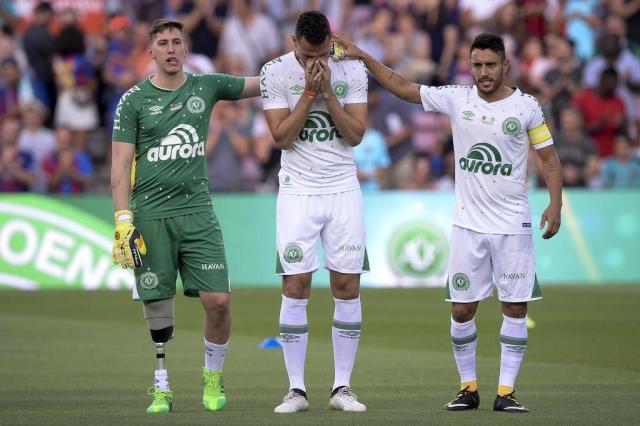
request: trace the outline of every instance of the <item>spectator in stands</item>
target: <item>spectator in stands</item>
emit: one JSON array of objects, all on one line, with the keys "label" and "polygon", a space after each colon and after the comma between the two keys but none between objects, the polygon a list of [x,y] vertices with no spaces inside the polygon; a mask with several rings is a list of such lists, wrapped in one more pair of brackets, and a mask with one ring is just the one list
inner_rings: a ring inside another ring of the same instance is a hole
[{"label": "spectator in stands", "polygon": [[543,78],[539,83],[538,88],[543,105],[550,107],[554,122],[558,122],[561,111],[570,105],[572,99],[581,87],[582,75],[582,64],[575,55],[573,44],[568,40],[556,36],[552,43],[549,44],[552,64],[550,69],[544,74]]},{"label": "spectator in stands", "polygon": [[574,42],[576,46],[576,54],[583,60],[587,60],[593,56],[595,49],[595,45],[596,29],[600,27],[601,23],[600,15],[600,0],[564,0],[564,12],[566,31],[566,37]]},{"label": "spectator in stands", "polygon": [[22,42],[29,64],[35,75],[45,86],[50,108],[53,112],[57,103],[57,93],[52,65],[54,44],[53,43],[54,37],[50,31],[49,27],[54,17],[54,11],[50,3],[46,1],[42,1],[35,6],[33,13],[33,20],[30,26],[26,31],[23,36]]},{"label": "spectator in stands", "polygon": [[457,45],[460,38],[459,21],[459,12],[456,0],[428,0],[417,3],[414,7],[416,15],[416,19],[417,27],[426,32],[429,38],[431,46],[431,60],[437,67],[433,83],[436,84],[446,84],[450,82],[449,78],[451,70],[456,54]]},{"label": "spectator in stands", "polygon": [[84,192],[89,184],[92,180],[93,168],[90,157],[86,152],[75,147],[72,140],[72,131],[63,127],[56,128],[56,149],[43,160],[42,167],[48,182],[48,188],[50,192],[67,194]]},{"label": "spectator in stands", "polygon": [[390,165],[390,160],[386,143],[383,134],[372,126],[371,119],[371,115],[368,116],[369,123],[362,139],[361,143],[354,148],[355,157],[355,161],[357,169],[357,177],[360,182],[360,186],[363,191],[375,191],[381,189],[387,170]]},{"label": "spectator in stands", "polygon": [[640,56],[640,0],[610,0],[609,4],[612,12],[616,14],[625,20],[628,31],[627,35],[628,47],[636,56]]},{"label": "spectator in stands", "polygon": [[449,151],[444,157],[443,161],[444,165],[444,174],[437,179],[434,184],[434,189],[441,190],[449,190],[453,191],[455,188],[455,169],[456,164],[455,157],[453,151]]},{"label": "spectator in stands", "polygon": [[495,18],[499,13],[501,8],[508,4],[511,0],[494,0],[490,1],[466,0],[459,0],[459,6],[461,13],[461,24],[463,29],[468,32],[467,35],[472,38],[479,33],[487,30],[491,30],[495,23]]},{"label": "spectator in stands", "polygon": [[397,188],[403,186],[412,179],[415,153],[412,138],[413,129],[412,125],[414,112],[418,109],[413,105],[403,101],[392,95],[388,91],[377,89],[377,83],[370,82],[369,107],[370,123],[383,134],[387,145],[391,163],[385,188]]},{"label": "spectator in stands", "polygon": [[258,186],[258,190],[262,192],[267,191],[276,191],[279,186],[278,175],[280,168],[280,162],[282,150],[277,147],[269,128],[263,111],[260,110],[255,113],[252,130],[253,152],[261,170],[261,177]]},{"label": "spectator in stands", "polygon": [[77,18],[73,9],[67,9],[59,15],[62,27],[54,42],[54,72],[58,89],[58,103],[55,114],[55,123],[57,127],[64,127],[71,130],[74,145],[81,150],[86,150],[90,130],[95,130],[99,124],[98,118],[97,105],[95,101],[95,85],[94,70],[85,53],[85,39],[84,34],[77,24]]},{"label": "spectator in stands", "polygon": [[398,189],[411,190],[426,190],[435,188],[435,183],[432,175],[431,160],[428,155],[419,155],[415,157],[413,172],[410,180],[403,183]]},{"label": "spectator in stands", "polygon": [[242,121],[242,113],[243,104],[237,104],[230,102],[222,101],[217,103],[214,109],[206,146],[206,151],[209,188],[212,193],[234,191],[242,191],[246,190],[243,172],[243,162],[250,152],[249,130]]},{"label": "spectator in stands", "polygon": [[18,118],[20,114],[20,108],[21,104],[36,100],[47,106],[48,100],[45,87],[40,81],[34,78],[27,72],[21,73],[16,60],[12,57],[3,60],[0,64],[0,121],[6,117],[11,117]]},{"label": "spectator in stands", "polygon": [[264,63],[278,55],[280,46],[280,36],[273,20],[267,15],[253,10],[251,6],[251,0],[232,0],[232,13],[225,22],[222,34],[220,49],[225,57],[240,57],[245,65],[243,75],[256,75]]},{"label": "spectator in stands", "polygon": [[54,132],[43,125],[47,115],[47,111],[43,105],[36,101],[24,103],[21,107],[21,113],[24,125],[20,133],[18,141],[18,145],[21,150],[30,154],[34,161],[34,171],[37,177],[35,184],[32,186],[32,190],[39,192],[44,192],[47,190],[45,178],[41,166],[43,159],[53,152],[55,148],[55,139]]},{"label": "spectator in stands", "polygon": [[541,39],[530,37],[526,41],[522,49],[522,57],[519,63],[519,87],[523,92],[532,93],[539,87],[545,73],[552,67],[552,63],[545,51]]},{"label": "spectator in stands", "polygon": [[458,46],[455,59],[451,70],[449,83],[457,85],[470,85],[474,84],[470,66],[469,54],[471,43],[467,40],[463,38]]},{"label": "spectator in stands", "polygon": [[185,32],[189,35],[191,43],[189,44],[190,52],[207,56],[210,60],[218,55],[219,43],[225,23],[225,19],[229,12],[229,5],[227,1],[205,0],[196,0],[192,1],[186,0],[174,0],[168,2],[167,17],[173,17],[179,20],[183,23]]},{"label": "spectator in stands", "polygon": [[603,186],[606,187],[618,187],[616,188],[629,187],[640,188],[640,161],[636,158],[632,157],[632,150],[629,138],[624,134],[618,134],[615,139],[615,146],[614,155],[605,160],[602,168]]},{"label": "spectator in stands", "polygon": [[[150,24],[145,21],[139,21],[133,24],[133,28],[131,36],[132,41],[130,57],[131,61],[131,67],[135,76],[136,81],[141,81],[143,80],[155,72],[155,64],[148,52],[149,42],[149,37],[148,33]],[[126,34],[126,28],[124,30]]]},{"label": "spectator in stands", "polygon": [[20,192],[29,191],[31,187],[36,181],[36,176],[34,172],[35,164],[34,160],[31,154],[18,148],[18,137],[20,129],[20,122],[14,118],[9,118],[3,121],[0,130],[0,192]]},{"label": "spectator in stands", "polygon": [[431,44],[428,35],[423,31],[416,28],[415,18],[408,12],[402,12],[396,19],[396,32],[393,37],[393,49],[389,52],[388,59],[388,65],[392,68],[397,70],[411,80],[422,83],[430,82],[435,69],[435,65],[431,59]]},{"label": "spectator in stands", "polygon": [[381,62],[388,63],[394,47],[393,43],[393,39],[391,31],[393,23],[393,16],[391,11],[387,8],[379,8],[374,14],[371,22],[360,30],[356,37],[357,43],[361,46],[375,58]]},{"label": "spectator in stands", "polygon": [[605,68],[614,68],[618,74],[618,83],[617,90],[618,94],[624,101],[626,108],[626,114],[627,120],[631,123],[635,122],[636,102],[634,94],[640,91],[640,60],[632,54],[629,50],[624,48],[621,39],[617,35],[611,34],[605,34],[600,41],[601,55],[597,56],[587,64],[584,71],[583,82],[584,86],[594,88],[598,85],[599,78]]},{"label": "spectator in stands", "polygon": [[607,68],[602,72],[597,90],[587,88],[577,93],[574,99],[574,103],[581,112],[588,132],[596,143],[599,157],[603,158],[613,154],[613,141],[616,134],[626,131],[626,114],[624,102],[615,92],[618,85],[618,72],[613,68]]},{"label": "spectator in stands", "polygon": [[[121,15],[115,15],[109,21],[107,27],[109,38],[105,63],[102,70],[104,82],[107,84],[106,95],[106,101],[107,105],[106,112],[105,126],[108,132],[111,132],[113,121],[113,116],[119,100],[124,93],[139,81],[135,71],[131,63],[131,58],[133,54],[133,47],[131,41],[131,23],[128,17]],[[147,45],[148,43],[148,33],[147,35]]]},{"label": "spectator in stands", "polygon": [[560,131],[554,134],[554,142],[558,156],[563,166],[564,181],[564,185],[568,187],[583,187],[588,186],[589,182],[599,174],[599,162],[597,150],[593,141],[584,131],[584,125],[580,111],[574,108],[566,108],[561,112],[560,119]]}]

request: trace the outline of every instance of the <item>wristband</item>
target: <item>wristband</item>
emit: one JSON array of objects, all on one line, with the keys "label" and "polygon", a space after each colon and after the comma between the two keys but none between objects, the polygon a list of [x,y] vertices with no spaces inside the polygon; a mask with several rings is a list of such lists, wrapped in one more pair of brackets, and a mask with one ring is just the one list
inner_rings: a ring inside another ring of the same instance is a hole
[{"label": "wristband", "polygon": [[311,96],[309,97],[315,98],[318,94],[318,92],[306,89],[304,91],[304,95]]},{"label": "wristband", "polygon": [[133,213],[129,210],[118,210],[120,211],[116,211],[114,215],[115,221],[117,223],[125,221],[132,222],[133,218]]}]

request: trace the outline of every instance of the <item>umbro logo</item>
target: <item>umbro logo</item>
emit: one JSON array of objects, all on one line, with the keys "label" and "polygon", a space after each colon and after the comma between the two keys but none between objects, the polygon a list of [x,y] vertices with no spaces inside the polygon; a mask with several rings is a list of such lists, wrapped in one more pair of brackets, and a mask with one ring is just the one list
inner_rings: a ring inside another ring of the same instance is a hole
[{"label": "umbro logo", "polygon": [[151,115],[156,115],[161,113],[164,107],[160,105],[157,105],[149,107],[149,111],[151,111]]}]

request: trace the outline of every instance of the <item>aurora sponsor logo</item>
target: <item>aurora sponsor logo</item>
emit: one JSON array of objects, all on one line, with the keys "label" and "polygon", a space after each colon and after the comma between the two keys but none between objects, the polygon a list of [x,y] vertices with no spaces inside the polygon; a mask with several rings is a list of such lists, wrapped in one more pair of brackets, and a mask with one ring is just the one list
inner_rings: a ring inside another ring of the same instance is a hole
[{"label": "aurora sponsor logo", "polygon": [[298,137],[300,141],[307,142],[324,142],[330,140],[334,140],[343,137],[335,126],[335,125],[329,113],[320,111],[314,111],[309,114],[303,128]]},{"label": "aurora sponsor logo", "polygon": [[114,289],[133,288],[135,284],[134,272],[113,264],[112,258],[113,228],[105,222],[81,210],[49,198],[35,195],[5,195],[0,202],[0,287],[9,287],[27,290],[50,288],[79,289]]},{"label": "aurora sponsor logo", "polygon": [[416,220],[399,226],[393,233],[388,245],[388,260],[392,269],[398,276],[416,279],[422,279],[441,274],[445,268],[448,252],[448,240],[446,235],[441,231],[439,227],[423,220]]},{"label": "aurora sponsor logo", "polygon": [[172,129],[166,137],[160,142],[160,146],[154,147],[148,150],[147,155],[147,161],[152,162],[169,160],[174,160],[179,157],[183,159],[192,158],[199,156],[204,156],[204,141],[201,141],[194,127],[187,124],[180,124]]},{"label": "aurora sponsor logo", "polygon": [[503,176],[510,176],[512,171],[512,164],[503,164],[500,152],[493,146],[488,143],[482,142],[472,146],[466,157],[460,158],[459,163],[463,170],[473,173],[481,173],[487,175],[496,175],[499,173]]}]

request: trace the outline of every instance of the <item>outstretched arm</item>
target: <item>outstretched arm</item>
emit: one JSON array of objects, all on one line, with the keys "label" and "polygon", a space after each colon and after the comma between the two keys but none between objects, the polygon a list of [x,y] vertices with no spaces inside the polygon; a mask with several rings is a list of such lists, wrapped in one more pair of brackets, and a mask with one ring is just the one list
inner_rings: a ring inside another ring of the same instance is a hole
[{"label": "outstretched arm", "polygon": [[351,42],[334,36],[333,40],[345,49],[340,53],[340,58],[352,58],[362,60],[367,67],[369,71],[383,87],[399,98],[412,103],[421,104],[420,89],[420,85],[410,81],[400,74],[379,62],[367,53],[361,50],[358,46]]},{"label": "outstretched arm", "polygon": [[244,87],[239,97],[241,99],[252,97],[256,97],[260,95],[259,78],[257,77],[245,77]]},{"label": "outstretched arm", "polygon": [[554,236],[559,230],[561,222],[562,192],[562,167],[553,145],[551,145],[540,149],[536,151],[542,160],[544,167],[544,176],[550,197],[550,201],[548,206],[541,217],[540,229],[544,228],[546,222],[547,228],[543,236],[544,239],[548,239]]}]

